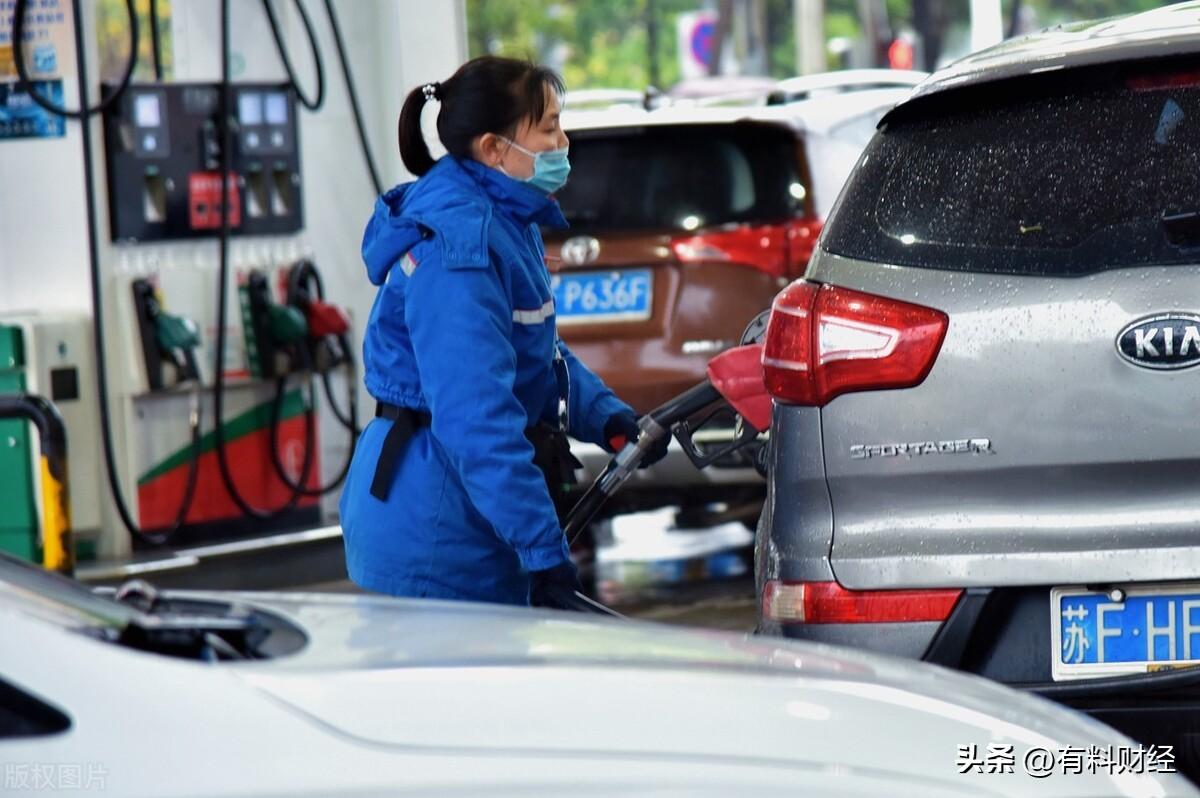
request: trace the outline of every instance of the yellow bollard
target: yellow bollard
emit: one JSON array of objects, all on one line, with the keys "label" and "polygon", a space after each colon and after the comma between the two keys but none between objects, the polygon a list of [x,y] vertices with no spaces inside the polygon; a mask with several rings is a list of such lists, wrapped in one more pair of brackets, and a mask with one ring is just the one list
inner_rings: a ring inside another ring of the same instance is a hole
[{"label": "yellow bollard", "polygon": [[[65,462],[60,463],[60,469],[53,468],[49,457],[42,455],[41,460],[41,479],[44,514],[41,532],[44,568],[72,576],[74,568],[74,550],[71,528],[69,498]],[[55,475],[55,470],[61,472],[60,476]]]},{"label": "yellow bollard", "polygon": [[33,423],[38,430],[41,453],[40,470],[42,493],[43,517],[41,527],[42,564],[45,568],[70,576],[74,569],[74,550],[70,519],[68,481],[66,429],[62,419],[54,405],[43,397],[26,394],[0,396],[0,418],[23,418]]}]

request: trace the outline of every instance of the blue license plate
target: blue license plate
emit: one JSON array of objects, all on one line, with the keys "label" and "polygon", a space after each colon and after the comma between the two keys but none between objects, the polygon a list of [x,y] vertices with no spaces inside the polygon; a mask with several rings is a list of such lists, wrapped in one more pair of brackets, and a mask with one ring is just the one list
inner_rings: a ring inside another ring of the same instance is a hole
[{"label": "blue license plate", "polygon": [[1054,648],[1052,675],[1057,680],[1139,673],[1200,663],[1200,584],[1142,586],[1103,594],[1076,588],[1056,588],[1051,591],[1052,644]]},{"label": "blue license plate", "polygon": [[651,269],[632,269],[618,271],[557,274],[552,279],[557,318],[560,322],[577,323],[644,320],[650,318],[653,305],[653,282]]}]

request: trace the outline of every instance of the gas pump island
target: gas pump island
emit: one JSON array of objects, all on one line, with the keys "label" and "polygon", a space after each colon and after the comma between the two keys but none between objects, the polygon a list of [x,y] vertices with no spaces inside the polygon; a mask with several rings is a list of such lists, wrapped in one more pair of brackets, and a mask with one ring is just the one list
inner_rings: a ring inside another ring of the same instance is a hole
[{"label": "gas pump island", "polygon": [[[280,533],[321,527],[321,496],[334,493],[345,476],[358,426],[354,349],[347,312],[327,300],[322,275],[303,240],[306,184],[301,165],[299,107],[319,108],[325,90],[318,41],[302,3],[294,4],[310,40],[319,77],[316,101],[308,101],[297,84],[271,3],[262,5],[288,78],[285,82],[230,81],[230,1],[221,0],[221,79],[217,82],[132,81],[132,62],[122,81],[100,86],[99,105],[84,112],[62,108],[63,82],[37,80],[37,37],[28,34],[38,2],[18,3],[13,41],[19,77],[10,87],[9,106],[26,108],[42,122],[79,130],[54,142],[64,158],[76,158],[81,138],[88,232],[91,306],[78,312],[0,311],[0,398],[34,394],[51,401],[66,425],[73,547],[80,569],[126,576],[164,552],[176,557],[190,547],[245,546],[287,538]],[[38,437],[27,421],[0,419],[0,550],[39,562],[48,556],[41,520]],[[76,34],[79,99],[88,102],[88,12],[65,2],[54,2]],[[333,428],[346,439],[344,462],[321,464],[320,442]],[[345,52],[340,53],[344,74],[365,145]],[[130,16],[131,53],[138,52],[138,19]],[[331,3],[325,3],[337,44],[343,45]],[[161,75],[159,43],[155,35],[155,72]],[[373,179],[378,172],[363,147]]]}]

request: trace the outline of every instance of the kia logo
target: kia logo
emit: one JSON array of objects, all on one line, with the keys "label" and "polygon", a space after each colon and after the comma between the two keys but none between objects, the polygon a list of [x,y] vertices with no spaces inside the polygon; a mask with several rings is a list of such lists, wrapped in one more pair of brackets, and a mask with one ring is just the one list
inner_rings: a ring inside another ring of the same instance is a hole
[{"label": "kia logo", "polygon": [[1124,328],[1117,337],[1116,343],[1118,352],[1123,359],[1137,366],[1159,370],[1172,370],[1186,368],[1200,364],[1200,316],[1181,313],[1167,313],[1135,321]]},{"label": "kia logo", "polygon": [[596,238],[588,236],[577,236],[569,239],[562,245],[561,255],[564,262],[573,265],[584,265],[596,261],[600,252],[600,243]]}]

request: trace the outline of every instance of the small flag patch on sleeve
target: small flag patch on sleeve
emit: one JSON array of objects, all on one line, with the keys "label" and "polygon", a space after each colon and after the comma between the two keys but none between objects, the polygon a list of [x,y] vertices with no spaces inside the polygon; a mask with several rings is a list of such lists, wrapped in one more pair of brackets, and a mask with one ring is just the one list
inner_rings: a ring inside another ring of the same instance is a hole
[{"label": "small flag patch on sleeve", "polygon": [[410,277],[418,266],[418,262],[409,254],[405,254],[400,263],[401,268],[405,275]]}]

